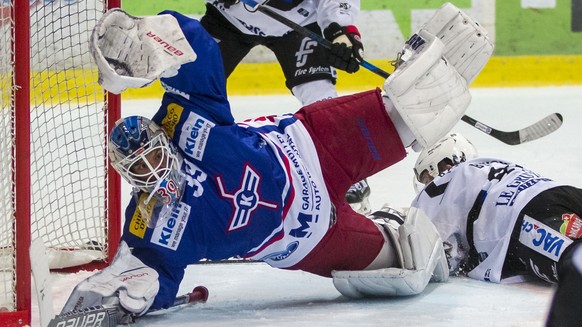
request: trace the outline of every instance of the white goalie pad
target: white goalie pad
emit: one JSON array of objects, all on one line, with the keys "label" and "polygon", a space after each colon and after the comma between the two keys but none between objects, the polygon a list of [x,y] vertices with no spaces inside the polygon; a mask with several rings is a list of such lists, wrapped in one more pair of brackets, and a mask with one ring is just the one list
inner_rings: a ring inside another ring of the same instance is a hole
[{"label": "white goalie pad", "polygon": [[120,9],[113,9],[105,13],[93,30],[90,41],[90,49],[99,71],[99,84],[108,91],[117,94],[128,88],[138,88],[147,86],[160,77],[171,77],[176,75],[181,65],[196,60],[196,55],[183,33],[176,19],[170,15],[163,15],[143,17],[132,17]]},{"label": "white goalie pad", "polygon": [[432,34],[421,30],[418,35],[413,36],[407,45],[405,54],[393,74],[388,77],[384,84],[384,91],[393,104],[399,115],[415,137],[417,145],[416,150],[432,145],[453,128],[463,115],[470,103],[471,98],[466,81],[443,57],[444,44]]},{"label": "white goalie pad", "polygon": [[390,268],[362,271],[336,271],[332,272],[334,286],[343,295],[350,298],[400,296],[407,296],[421,293],[429,282],[444,282],[448,280],[449,270],[442,242],[437,230],[423,212],[415,208],[411,208],[405,221],[398,229],[399,237],[398,242],[402,251],[403,268]]},{"label": "white goalie pad", "polygon": [[489,39],[487,31],[477,22],[451,3],[445,3],[433,16],[433,17],[420,28],[434,35],[443,42],[445,48],[444,55],[448,62],[452,64],[459,73],[470,85],[486,64],[493,53],[494,47],[493,42]]}]

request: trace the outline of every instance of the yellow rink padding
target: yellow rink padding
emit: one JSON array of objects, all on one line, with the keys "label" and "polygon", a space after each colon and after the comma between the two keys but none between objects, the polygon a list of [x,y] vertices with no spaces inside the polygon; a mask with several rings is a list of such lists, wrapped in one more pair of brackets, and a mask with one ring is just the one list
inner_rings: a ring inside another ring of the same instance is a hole
[{"label": "yellow rink padding", "polygon": [[582,55],[556,55],[552,56],[524,56],[492,57],[485,68],[475,81],[472,86],[483,87],[504,87],[551,86],[578,85],[582,84]]},{"label": "yellow rink padding", "polygon": [[[484,69],[472,85],[472,87],[512,87],[582,85],[582,55],[557,55],[555,56],[524,56],[492,57]],[[38,102],[49,98],[65,102],[81,99],[90,101],[97,94],[93,82],[97,77],[97,72],[88,70],[69,70],[56,73],[32,74],[33,99]],[[241,63],[227,80],[228,95],[257,95],[290,94],[284,83],[284,79],[278,63]],[[341,93],[354,92],[367,90],[382,86],[383,78],[361,67],[357,73],[349,74],[342,71],[338,72],[337,90]],[[146,88],[126,90],[123,94],[124,99],[160,98],[163,91],[158,81]],[[371,63],[390,73],[394,70],[387,60],[370,60]]]}]

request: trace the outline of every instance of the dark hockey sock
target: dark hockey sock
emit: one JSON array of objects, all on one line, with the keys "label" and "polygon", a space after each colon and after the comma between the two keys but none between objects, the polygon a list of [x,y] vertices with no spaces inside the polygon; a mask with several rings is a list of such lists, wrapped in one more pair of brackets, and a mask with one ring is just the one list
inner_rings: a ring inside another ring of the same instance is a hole
[{"label": "dark hockey sock", "polygon": [[562,255],[558,264],[558,275],[559,283],[552,302],[546,326],[549,327],[559,327],[582,326],[582,240],[578,239],[569,246]]}]

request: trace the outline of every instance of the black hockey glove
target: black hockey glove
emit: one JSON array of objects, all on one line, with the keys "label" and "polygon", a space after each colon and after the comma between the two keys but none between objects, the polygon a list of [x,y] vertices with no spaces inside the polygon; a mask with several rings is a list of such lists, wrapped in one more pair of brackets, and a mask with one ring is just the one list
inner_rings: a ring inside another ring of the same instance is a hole
[{"label": "black hockey glove", "polygon": [[240,0],[218,0],[218,2],[224,5],[224,7],[228,9],[231,6],[240,2]]},{"label": "black hockey glove", "polygon": [[329,25],[324,31],[325,38],[333,42],[331,49],[329,49],[329,54],[328,58],[330,65],[349,73],[353,73],[359,70],[359,62],[363,60],[363,50],[364,50],[359,31],[354,25],[342,26],[334,22]]}]

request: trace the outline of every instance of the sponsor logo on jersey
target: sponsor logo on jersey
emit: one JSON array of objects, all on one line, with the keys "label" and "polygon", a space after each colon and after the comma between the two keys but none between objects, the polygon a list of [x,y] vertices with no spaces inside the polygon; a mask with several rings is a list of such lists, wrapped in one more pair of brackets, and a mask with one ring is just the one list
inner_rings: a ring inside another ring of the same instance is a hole
[{"label": "sponsor logo on jersey", "polygon": [[176,103],[170,103],[167,107],[167,111],[166,115],[162,120],[162,127],[166,132],[168,134],[169,138],[173,138],[177,124],[178,124],[184,108]]},{"label": "sponsor logo on jersey", "polygon": [[142,193],[138,200],[138,205],[130,221],[129,230],[130,233],[138,237],[143,239],[147,228],[148,222],[151,218],[155,202],[155,198],[147,204],[145,204],[145,201],[149,195],[148,193]]},{"label": "sponsor logo on jersey", "polygon": [[175,206],[168,217],[158,222],[152,235],[151,243],[173,250],[177,249],[181,241],[189,216],[191,209],[190,205],[180,202],[179,205]]},{"label": "sponsor logo on jersey", "polygon": [[197,160],[202,160],[207,142],[209,137],[210,131],[215,125],[214,123],[195,113],[190,113],[186,122],[184,123],[181,134],[179,144],[186,154]]},{"label": "sponsor logo on jersey", "polygon": [[351,7],[350,3],[342,2],[339,4],[339,8],[343,10],[349,10]]},{"label": "sponsor logo on jersey", "polygon": [[160,81],[160,82],[162,86],[165,90],[166,92],[178,95],[186,99],[190,100],[190,96],[189,94],[185,92],[168,85],[165,83]]},{"label": "sponsor logo on jersey", "polygon": [[582,219],[577,215],[573,213],[562,214],[563,223],[560,228],[560,232],[566,236],[573,239],[577,239],[582,237]]},{"label": "sponsor logo on jersey", "polygon": [[300,226],[289,231],[289,235],[298,238],[309,238],[312,233],[309,229],[310,229],[311,223],[317,223],[319,215],[309,215],[301,212],[298,216],[297,220],[300,224]]},{"label": "sponsor logo on jersey", "polygon": [[299,243],[298,241],[294,241],[288,245],[284,251],[277,252],[269,254],[260,259],[259,261],[264,261],[268,260],[275,261],[281,261],[287,258],[298,249]]},{"label": "sponsor logo on jersey", "polygon": [[[302,41],[300,48],[295,54],[296,60],[296,67],[299,68],[304,66],[307,62],[308,56],[314,52],[313,48],[317,46],[317,42],[307,37],[305,37]],[[298,76],[298,71],[300,71],[301,70],[297,70],[294,76]],[[303,75],[308,72],[305,69],[305,73],[299,75]]]},{"label": "sponsor logo on jersey", "polygon": [[239,19],[237,19],[241,25],[245,28],[250,32],[258,36],[262,37],[266,37],[267,35],[259,27],[251,25]]},{"label": "sponsor logo on jersey", "polygon": [[[536,173],[524,170],[507,184],[505,186],[505,190],[499,193],[499,195],[496,201],[496,205],[501,206],[513,206],[521,193],[522,192],[538,184],[538,183],[551,181],[550,179],[541,177]],[[507,169],[515,169],[513,168],[509,167],[505,169],[495,170],[489,173],[490,175],[494,175],[498,174],[500,176],[494,178],[500,180],[507,174],[513,172]],[[516,167],[516,169],[520,169],[522,167]]]},{"label": "sponsor logo on jersey", "polygon": [[524,217],[519,238],[519,241],[526,246],[539,253],[557,262],[565,248],[573,242],[571,240],[559,232],[544,224],[526,215]]},{"label": "sponsor logo on jersey", "polygon": [[245,171],[240,184],[241,186],[232,194],[228,193],[221,177],[217,176],[216,178],[221,197],[228,199],[232,202],[235,209],[231,217],[228,231],[232,231],[247,226],[253,213],[258,206],[262,206],[273,209],[278,209],[278,204],[260,200],[259,191],[258,191],[261,179],[257,172],[247,164],[245,167]]}]

